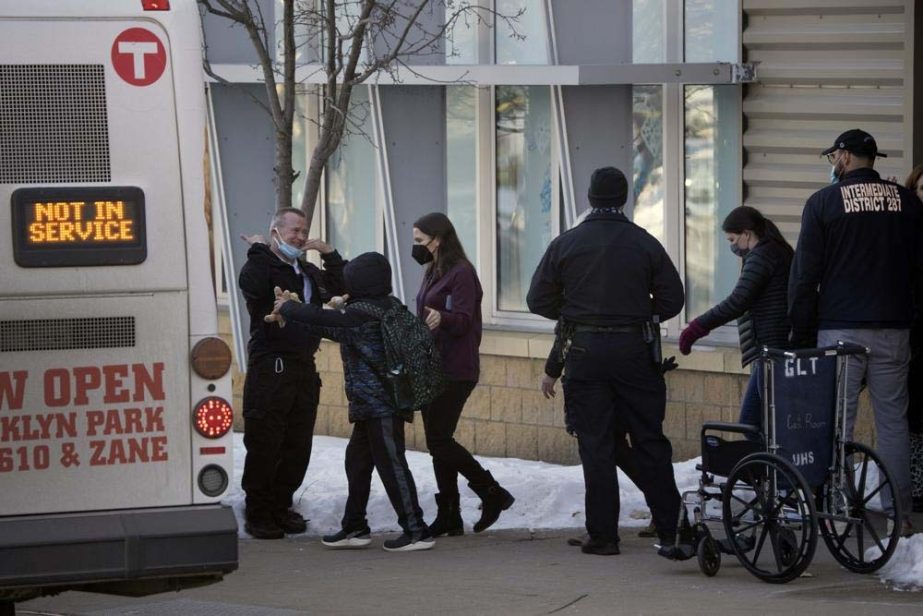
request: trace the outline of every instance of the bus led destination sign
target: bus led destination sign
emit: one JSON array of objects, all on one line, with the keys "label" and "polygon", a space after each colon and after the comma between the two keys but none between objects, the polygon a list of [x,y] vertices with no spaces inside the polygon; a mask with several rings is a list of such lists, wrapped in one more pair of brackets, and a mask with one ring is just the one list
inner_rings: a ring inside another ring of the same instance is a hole
[{"label": "bus led destination sign", "polygon": [[25,267],[48,267],[126,265],[141,263],[146,259],[146,245],[143,191],[135,187],[105,187],[43,188],[24,188],[16,190],[12,196],[14,255],[16,263]]}]

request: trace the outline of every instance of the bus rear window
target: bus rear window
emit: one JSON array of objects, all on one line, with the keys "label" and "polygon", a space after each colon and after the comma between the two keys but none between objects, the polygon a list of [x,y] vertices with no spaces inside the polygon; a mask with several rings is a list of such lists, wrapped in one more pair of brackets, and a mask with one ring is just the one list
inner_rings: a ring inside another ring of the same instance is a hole
[{"label": "bus rear window", "polygon": [[132,265],[143,262],[147,257],[143,190],[136,187],[103,187],[88,187],[20,188],[13,192],[11,199],[14,257],[17,264],[23,267],[54,267]]}]

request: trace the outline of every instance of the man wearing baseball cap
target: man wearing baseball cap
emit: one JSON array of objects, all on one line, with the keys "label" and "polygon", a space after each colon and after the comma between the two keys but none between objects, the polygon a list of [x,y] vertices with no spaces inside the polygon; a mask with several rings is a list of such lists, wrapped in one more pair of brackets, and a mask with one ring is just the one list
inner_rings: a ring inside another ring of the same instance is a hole
[{"label": "man wearing baseball cap", "polygon": [[831,165],[831,184],[814,193],[807,201],[802,216],[801,230],[789,280],[789,311],[792,323],[792,341],[797,347],[830,346],[842,340],[871,348],[870,355],[850,357],[847,384],[847,441],[852,438],[861,381],[867,382],[875,416],[877,452],[894,477],[897,492],[894,496],[904,515],[902,535],[913,534],[908,514],[911,510],[911,487],[908,432],[906,418],[908,400],[907,375],[910,355],[909,334],[914,314],[914,296],[923,286],[923,221],[923,205],[911,191],[895,183],[883,180],[873,168],[876,158],[885,156],[870,133],[854,128],[839,135],[832,146],[821,152]]}]

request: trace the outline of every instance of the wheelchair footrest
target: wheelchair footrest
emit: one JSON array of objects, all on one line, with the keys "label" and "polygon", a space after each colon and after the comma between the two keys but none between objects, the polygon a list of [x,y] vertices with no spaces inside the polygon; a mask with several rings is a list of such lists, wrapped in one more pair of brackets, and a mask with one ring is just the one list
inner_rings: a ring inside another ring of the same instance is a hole
[{"label": "wheelchair footrest", "polygon": [[695,556],[695,546],[688,544],[679,544],[677,545],[671,545],[661,546],[658,551],[658,555],[671,560],[680,561],[688,560]]}]

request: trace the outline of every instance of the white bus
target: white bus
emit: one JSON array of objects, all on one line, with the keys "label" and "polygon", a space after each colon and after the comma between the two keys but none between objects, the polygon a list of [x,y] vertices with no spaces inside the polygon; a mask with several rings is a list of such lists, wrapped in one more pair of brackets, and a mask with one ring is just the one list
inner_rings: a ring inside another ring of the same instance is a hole
[{"label": "white bus", "polygon": [[231,510],[219,504],[232,478],[230,349],[219,337],[205,206],[205,105],[199,15],[194,0],[0,0],[0,226],[5,236],[0,243],[0,612],[13,610],[15,601],[69,589],[139,595],[213,582],[237,568],[237,526]]}]

